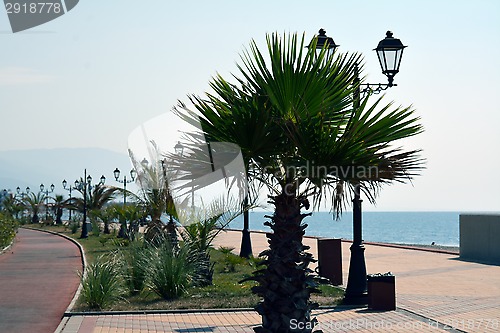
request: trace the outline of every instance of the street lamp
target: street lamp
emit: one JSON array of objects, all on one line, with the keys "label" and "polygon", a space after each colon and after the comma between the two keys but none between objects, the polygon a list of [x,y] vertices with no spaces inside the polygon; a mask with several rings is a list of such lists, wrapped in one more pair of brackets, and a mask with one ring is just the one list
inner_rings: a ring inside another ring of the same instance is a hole
[{"label": "street lamp", "polygon": [[178,143],[174,146],[175,154],[182,157],[184,149],[184,147],[180,142],[179,140]]},{"label": "street lamp", "polygon": [[[351,253],[348,280],[344,301],[344,304],[367,304],[367,279],[365,258],[364,253],[365,249],[362,238],[362,200],[360,197],[361,186],[358,182],[354,187],[353,210],[353,242],[350,248]],[[392,32],[387,31],[384,39],[379,42],[378,46],[374,50],[376,51],[383,74],[387,76],[388,84],[359,84],[360,80],[356,65],[356,75],[355,82],[356,88],[354,92],[354,108],[358,108],[360,104],[360,93],[376,94],[393,86],[397,85],[393,83],[394,75],[398,74],[404,48],[406,48],[399,39],[394,38]],[[336,46],[331,38],[327,37],[324,30],[320,29],[319,34],[316,38],[316,54],[321,53],[324,47],[335,50]]]},{"label": "street lamp", "polygon": [[88,228],[89,230],[87,219],[87,191],[91,191],[94,186],[104,185],[106,179],[104,175],[100,176],[100,181],[98,184],[94,185],[91,184],[92,178],[89,174],[87,177],[86,169],[84,169],[84,176],[81,181],[75,180],[74,185],[75,183],[75,189],[82,191],[83,197],[83,215],[82,230],[80,238],[88,238]]},{"label": "street lamp", "polygon": [[[18,186],[16,189],[16,193],[14,197],[14,199],[18,201],[21,204],[24,200],[25,196],[30,192],[30,188],[28,187],[26,188],[26,192],[21,192],[21,188]],[[25,210],[23,207],[22,212],[22,216],[23,218],[25,214]],[[17,217],[17,212],[16,214],[16,219]]]},{"label": "street lamp", "polygon": [[127,178],[125,174],[122,181],[119,179],[121,171],[117,168],[116,168],[113,173],[116,181],[123,184],[124,186],[124,197],[123,204],[125,207],[126,203],[126,185],[135,181],[136,175],[137,175],[135,170],[133,169],[130,170],[130,178],[132,179],[127,180]]},{"label": "street lamp", "polygon": [[[65,179],[62,181],[63,189],[69,191],[69,201],[71,201],[72,195],[72,190],[77,188],[71,185],[67,189],[67,184],[68,184],[66,180]],[[73,209],[69,208],[69,220],[71,223],[72,214],[72,210]]]},{"label": "street lamp", "polygon": [[387,30],[385,39],[381,40],[376,48],[374,49],[377,53],[380,65],[382,69],[382,73],[387,76],[388,80],[388,87],[393,86],[393,80],[394,76],[398,73],[402,57],[403,51],[407,46],[404,46],[400,40],[393,37],[393,33]]},{"label": "street lamp", "polygon": [[45,203],[46,215],[46,223],[48,220],[48,201],[49,197],[48,195],[54,191],[55,187],[54,183],[50,185],[50,192],[49,189],[45,189],[45,188],[44,184],[41,184],[39,188],[40,188],[40,193],[42,193],[45,195],[46,205]]}]

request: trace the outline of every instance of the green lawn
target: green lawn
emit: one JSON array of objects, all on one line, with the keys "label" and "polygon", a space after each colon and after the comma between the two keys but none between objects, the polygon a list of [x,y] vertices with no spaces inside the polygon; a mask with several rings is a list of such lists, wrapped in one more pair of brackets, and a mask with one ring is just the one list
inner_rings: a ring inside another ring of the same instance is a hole
[{"label": "green lawn", "polygon": [[[151,292],[146,292],[136,295],[123,295],[123,300],[116,303],[111,308],[103,310],[155,310],[186,309],[229,308],[253,308],[259,301],[258,297],[252,293],[251,287],[255,285],[253,281],[237,283],[243,279],[252,275],[256,268],[257,259],[245,259],[230,253],[216,249],[211,250],[211,261],[215,262],[214,271],[213,285],[205,287],[191,287],[185,295],[175,300],[165,300]],[[90,233],[88,238],[80,240],[80,230],[73,234],[69,228],[56,226],[44,226],[43,229],[59,232],[73,238],[83,246],[88,263],[92,262],[102,254],[107,254],[118,249],[123,246],[127,246],[127,241],[118,238],[114,235],[103,235],[95,236]],[[338,304],[343,296],[344,291],[339,288],[327,285],[320,286],[322,295],[312,295],[312,300],[322,305],[332,306]],[[73,311],[92,311],[79,301]]]}]

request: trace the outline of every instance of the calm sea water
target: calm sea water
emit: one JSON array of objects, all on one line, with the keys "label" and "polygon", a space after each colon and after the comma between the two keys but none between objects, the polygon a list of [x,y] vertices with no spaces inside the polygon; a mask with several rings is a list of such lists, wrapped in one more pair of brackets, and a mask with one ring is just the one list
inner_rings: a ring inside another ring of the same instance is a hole
[{"label": "calm sea water", "polygon": [[[453,246],[459,246],[459,212],[363,212],[363,240],[370,242],[380,242],[402,244],[422,244],[429,245],[433,242],[438,245]],[[326,212],[315,212],[312,216],[304,218],[304,222],[308,224],[305,235],[337,238],[352,239],[352,213],[343,213],[341,220],[334,220],[331,214]],[[262,224],[267,220],[263,216],[271,214],[264,212],[250,212],[250,229],[269,231],[270,229]],[[241,216],[230,224],[230,228],[241,229],[243,224]]]}]

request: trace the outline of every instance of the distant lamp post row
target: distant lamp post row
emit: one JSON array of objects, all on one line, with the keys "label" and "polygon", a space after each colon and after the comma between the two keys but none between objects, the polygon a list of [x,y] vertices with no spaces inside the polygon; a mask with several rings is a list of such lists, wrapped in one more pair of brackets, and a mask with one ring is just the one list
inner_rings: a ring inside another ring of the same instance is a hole
[{"label": "distant lamp post row", "polygon": [[[348,280],[344,302],[346,304],[367,304],[367,284],[366,267],[364,253],[365,249],[363,244],[362,235],[362,201],[360,197],[361,188],[359,183],[354,185],[353,212],[353,243],[350,249],[351,253]],[[394,38],[392,31],[387,31],[384,39],[380,41],[375,49],[381,68],[383,74],[387,76],[388,84],[359,84],[360,80],[358,75],[355,80],[354,103],[354,108],[358,108],[360,104],[360,94],[380,93],[382,91],[394,86],[394,77],[399,71],[404,48],[406,48],[399,39]],[[325,29],[320,29],[319,34],[316,38],[316,56],[326,48],[326,57],[331,57],[338,46],[331,37],[327,37]],[[312,47],[312,43],[308,47]]]},{"label": "distant lamp post row", "polygon": [[80,238],[88,238],[89,224],[87,221],[87,193],[90,193],[93,187],[102,185],[106,182],[106,178],[103,174],[100,178],[100,182],[92,186],[92,178],[89,174],[87,177],[86,168],[84,171],[84,178],[80,181],[76,180],[74,183],[74,188],[82,192],[83,196],[83,215],[82,230]]},{"label": "distant lamp post row", "polygon": [[48,206],[49,194],[54,192],[55,186],[56,185],[52,184],[50,186],[50,192],[48,187],[47,190],[44,185],[45,184],[41,184],[39,188],[40,189],[40,193],[43,193],[45,196],[45,205],[46,221],[48,221],[49,217],[48,210]]},{"label": "distant lamp post row", "polygon": [[116,181],[122,184],[123,184],[123,191],[124,195],[123,200],[123,204],[125,207],[126,203],[126,198],[127,192],[126,188],[127,184],[134,182],[137,175],[136,171],[133,169],[130,170],[130,179],[127,180],[127,176],[125,175],[124,174],[123,180],[119,179],[121,171],[117,168],[116,168],[113,173]]}]

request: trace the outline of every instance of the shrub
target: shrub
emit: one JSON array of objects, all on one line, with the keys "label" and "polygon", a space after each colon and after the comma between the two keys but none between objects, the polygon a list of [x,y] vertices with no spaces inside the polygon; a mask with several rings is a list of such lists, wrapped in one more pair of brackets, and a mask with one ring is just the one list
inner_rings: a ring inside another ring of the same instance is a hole
[{"label": "shrub", "polygon": [[74,234],[78,231],[79,225],[77,222],[73,222],[71,225],[71,233]]},{"label": "shrub", "polygon": [[136,294],[142,291],[145,287],[146,273],[148,262],[147,256],[148,252],[144,246],[144,244],[141,240],[130,241],[127,247],[122,247],[121,251],[123,260],[123,265],[127,286],[131,294]]},{"label": "shrub", "polygon": [[99,237],[100,233],[100,226],[98,222],[94,218],[94,221],[93,219],[91,223],[92,225],[92,231],[93,235]]},{"label": "shrub", "polygon": [[82,285],[82,299],[88,307],[95,309],[102,309],[108,307],[118,300],[122,299],[121,296],[124,290],[120,274],[121,268],[116,253],[114,253],[108,256],[101,256],[94,262],[87,267],[86,275],[84,277],[80,274]]},{"label": "shrub", "polygon": [[178,298],[186,292],[187,288],[200,279],[196,273],[199,263],[197,260],[198,257],[189,245],[185,243],[176,250],[173,247],[167,240],[157,247],[150,247],[147,254],[149,262],[146,269],[147,280],[146,284],[149,289],[164,299],[171,299]]},{"label": "shrub", "polygon": [[0,213],[0,250],[9,245],[15,237],[18,224],[13,218],[6,215]]}]

